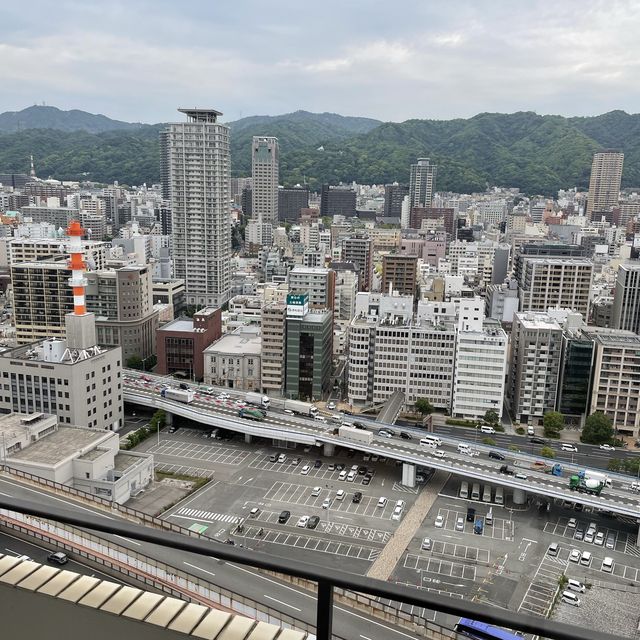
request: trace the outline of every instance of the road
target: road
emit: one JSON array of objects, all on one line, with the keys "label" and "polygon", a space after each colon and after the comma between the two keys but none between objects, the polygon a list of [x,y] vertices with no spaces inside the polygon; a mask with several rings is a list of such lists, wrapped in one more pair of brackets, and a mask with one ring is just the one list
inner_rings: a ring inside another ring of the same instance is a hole
[{"label": "road", "polygon": [[[240,592],[246,597],[314,625],[316,596],[296,588],[286,585],[243,566],[164,547],[130,540],[117,536],[104,535],[114,543],[165,562],[169,562],[204,580],[213,580],[217,584],[231,591]],[[401,629],[337,605],[334,608],[334,634],[344,638],[360,638],[362,630],[366,630],[366,637],[375,640],[410,638],[415,637]],[[15,498],[33,501],[43,505],[48,504],[78,512],[89,512],[107,518],[114,518],[96,510],[70,502],[30,487],[24,486],[10,479],[0,478],[0,494]],[[37,559],[35,555],[26,553]]]}]

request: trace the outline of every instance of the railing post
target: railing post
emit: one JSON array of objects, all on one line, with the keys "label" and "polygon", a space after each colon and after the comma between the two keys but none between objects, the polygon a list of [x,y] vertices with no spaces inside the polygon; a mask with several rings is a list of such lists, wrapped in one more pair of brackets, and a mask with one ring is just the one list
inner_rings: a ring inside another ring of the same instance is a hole
[{"label": "railing post", "polygon": [[327,581],[318,581],[317,600],[316,625],[316,636],[317,640],[331,640],[332,636],[333,608],[333,585]]}]

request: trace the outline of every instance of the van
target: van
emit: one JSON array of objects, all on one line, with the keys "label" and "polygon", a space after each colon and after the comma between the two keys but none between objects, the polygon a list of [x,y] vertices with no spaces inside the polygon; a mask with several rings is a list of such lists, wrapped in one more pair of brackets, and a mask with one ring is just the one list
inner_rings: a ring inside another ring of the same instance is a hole
[{"label": "van", "polygon": [[575,606],[580,606],[581,600],[575,594],[570,591],[564,591],[561,597],[562,601]]},{"label": "van", "polygon": [[575,591],[579,593],[585,593],[586,589],[585,585],[578,580],[569,578],[567,582],[567,589],[570,590]]},{"label": "van", "polygon": [[460,453],[468,454],[471,450],[471,447],[467,444],[462,443],[457,445],[457,451]]},{"label": "van", "polygon": [[387,502],[387,498],[385,497],[380,497],[378,501],[377,506],[378,508],[382,508],[386,506]]},{"label": "van", "polygon": [[535,431],[533,426],[529,425],[527,428],[527,435],[531,436],[535,435]]},{"label": "van", "polygon": [[564,443],[560,446],[562,451],[567,451],[576,453],[578,452],[578,448],[574,444]]},{"label": "van", "polygon": [[464,481],[461,484],[461,485],[459,493],[459,497],[464,499],[468,499],[469,495],[469,487],[468,482]]},{"label": "van", "polygon": [[482,499],[483,502],[491,502],[492,496],[492,489],[490,485],[484,485]]},{"label": "van", "polygon": [[504,503],[504,488],[502,487],[496,487],[495,493],[495,497],[494,499],[496,504],[503,505]]},{"label": "van", "polygon": [[476,501],[480,500],[480,487],[479,483],[473,483],[472,487],[471,498],[471,499]]},{"label": "van", "polygon": [[592,554],[588,551],[583,551],[580,560],[580,564],[584,566],[589,567],[591,564],[592,558]]},{"label": "van", "polygon": [[494,428],[490,426],[486,425],[481,425],[480,430],[481,433],[491,434],[495,434],[496,432]]},{"label": "van", "polygon": [[435,444],[436,446],[440,446],[442,445],[442,441],[438,436],[432,435],[426,435],[420,440],[420,444],[423,445],[429,446],[431,444]]},{"label": "van", "polygon": [[557,542],[553,542],[555,543],[550,544],[547,551],[547,555],[551,556],[553,557],[558,556],[560,548],[559,544]]}]

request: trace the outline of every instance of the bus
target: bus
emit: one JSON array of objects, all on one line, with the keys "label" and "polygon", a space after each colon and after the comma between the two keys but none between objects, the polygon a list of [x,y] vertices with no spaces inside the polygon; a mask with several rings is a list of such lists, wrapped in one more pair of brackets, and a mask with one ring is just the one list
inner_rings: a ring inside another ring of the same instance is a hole
[{"label": "bus", "polygon": [[496,487],[495,496],[495,502],[498,504],[503,505],[504,503],[504,488],[500,486]]},{"label": "bus", "polygon": [[459,493],[459,497],[464,499],[468,499],[469,495],[469,487],[468,482],[464,481],[461,484]]},{"label": "bus", "polygon": [[479,483],[474,482],[472,486],[471,499],[476,501],[480,500],[480,487]]},{"label": "bus", "polygon": [[523,635],[481,622],[465,618],[461,618],[454,629],[459,634],[475,640],[522,640]]},{"label": "bus", "polygon": [[492,490],[491,485],[485,484],[483,490],[482,501],[485,502],[491,502],[492,496]]}]

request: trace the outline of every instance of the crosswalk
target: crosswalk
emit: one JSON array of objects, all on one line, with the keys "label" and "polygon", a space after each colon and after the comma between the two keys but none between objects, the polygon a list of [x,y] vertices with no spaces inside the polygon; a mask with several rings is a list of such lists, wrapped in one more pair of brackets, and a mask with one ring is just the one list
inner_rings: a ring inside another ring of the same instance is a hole
[{"label": "crosswalk", "polygon": [[237,523],[241,522],[241,518],[231,515],[186,508],[182,508],[172,515],[174,517],[179,517],[202,521],[213,521]]},{"label": "crosswalk", "polygon": [[418,494],[420,488],[416,487],[411,487],[405,486],[400,483],[396,482],[394,482],[393,487],[393,491],[401,492],[406,493]]}]

